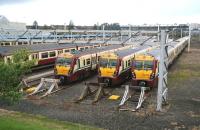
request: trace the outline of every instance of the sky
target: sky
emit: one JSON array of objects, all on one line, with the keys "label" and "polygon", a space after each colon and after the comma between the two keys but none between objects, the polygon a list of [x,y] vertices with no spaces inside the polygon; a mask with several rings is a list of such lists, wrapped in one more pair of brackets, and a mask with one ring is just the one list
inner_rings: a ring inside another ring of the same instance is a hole
[{"label": "sky", "polygon": [[46,25],[59,24],[61,25],[66,24],[68,25],[71,19],[75,25],[93,25],[98,23],[101,24],[106,22],[109,23],[120,23],[120,25],[127,25],[158,24],[175,24],[200,23],[200,0],[0,0],[0,15],[3,15],[9,19],[9,21],[18,22],[23,22],[28,25],[32,25],[34,20],[36,20],[40,26],[46,24]]}]

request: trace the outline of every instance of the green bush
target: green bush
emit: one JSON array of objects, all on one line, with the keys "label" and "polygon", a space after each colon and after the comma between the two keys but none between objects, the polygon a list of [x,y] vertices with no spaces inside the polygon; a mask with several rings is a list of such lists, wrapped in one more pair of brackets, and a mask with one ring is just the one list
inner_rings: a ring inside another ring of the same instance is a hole
[{"label": "green bush", "polygon": [[21,97],[21,95],[22,95],[20,91],[22,87],[22,85],[20,84],[25,73],[30,72],[31,68],[31,67],[34,63],[34,61],[29,61],[28,58],[29,54],[28,51],[23,49],[24,50],[20,50],[16,51],[13,55],[12,62],[6,63],[5,63],[2,61],[0,61],[0,99],[9,103],[14,103],[18,101]]}]

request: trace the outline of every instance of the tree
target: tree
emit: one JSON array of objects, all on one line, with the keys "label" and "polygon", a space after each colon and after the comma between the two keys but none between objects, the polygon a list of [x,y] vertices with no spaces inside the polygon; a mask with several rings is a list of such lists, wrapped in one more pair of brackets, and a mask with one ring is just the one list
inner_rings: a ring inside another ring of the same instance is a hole
[{"label": "tree", "polygon": [[98,29],[98,26],[95,24],[94,23],[93,29],[96,30]]},{"label": "tree", "polygon": [[70,20],[68,27],[69,30],[74,29],[74,24],[72,20]]},{"label": "tree", "polygon": [[33,23],[33,29],[38,29],[38,22],[35,20]]},{"label": "tree", "polygon": [[22,79],[25,74],[25,73],[29,72],[34,63],[34,61],[29,61],[28,58],[29,54],[27,50],[17,50],[13,55],[12,62],[6,63],[5,63],[2,61],[0,61],[0,97],[1,101],[4,101],[8,103],[14,103],[18,101],[21,98],[22,94],[20,91],[22,89],[22,85],[21,83]]}]

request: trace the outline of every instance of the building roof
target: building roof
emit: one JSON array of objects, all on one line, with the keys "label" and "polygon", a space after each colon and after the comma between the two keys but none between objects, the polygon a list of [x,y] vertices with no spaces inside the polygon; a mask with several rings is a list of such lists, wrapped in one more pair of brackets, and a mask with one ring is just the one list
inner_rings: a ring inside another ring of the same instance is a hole
[{"label": "building roof", "polygon": [[93,44],[69,44],[71,43],[67,44],[60,44],[50,43],[48,44],[40,44],[26,45],[10,46],[4,46],[0,47],[0,55],[4,56],[8,55],[12,55],[15,51],[22,49],[26,49],[31,52],[49,51],[58,49],[62,49],[67,48],[65,49],[72,48],[73,48],[77,46],[79,47],[83,47],[87,45],[90,46]]}]

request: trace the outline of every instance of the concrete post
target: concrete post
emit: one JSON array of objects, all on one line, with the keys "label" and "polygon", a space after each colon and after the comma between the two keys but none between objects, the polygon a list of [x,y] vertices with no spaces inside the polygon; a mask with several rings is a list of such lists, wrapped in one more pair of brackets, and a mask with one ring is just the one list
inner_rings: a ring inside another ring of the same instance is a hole
[{"label": "concrete post", "polygon": [[181,39],[183,35],[182,34],[182,27],[181,30]]},{"label": "concrete post", "polygon": [[158,34],[157,32],[158,41],[160,41],[160,25],[158,23]]},{"label": "concrete post", "polygon": [[105,40],[105,30],[104,29],[105,25],[103,25],[103,43]]},{"label": "concrete post", "polygon": [[161,40],[160,45],[161,43],[160,50],[160,56],[159,71],[159,76],[158,85],[157,100],[157,106],[156,110],[158,111],[162,111],[162,96],[163,90],[164,70],[164,65],[165,67],[164,63],[164,59],[165,61],[164,56],[165,51],[166,37],[166,32],[163,30],[161,30]]},{"label": "concrete post", "polygon": [[191,38],[191,28],[189,24],[189,34],[188,47],[188,52],[190,52],[190,48]]},{"label": "concrete post", "polygon": [[129,25],[129,42],[131,42],[131,25]]}]

